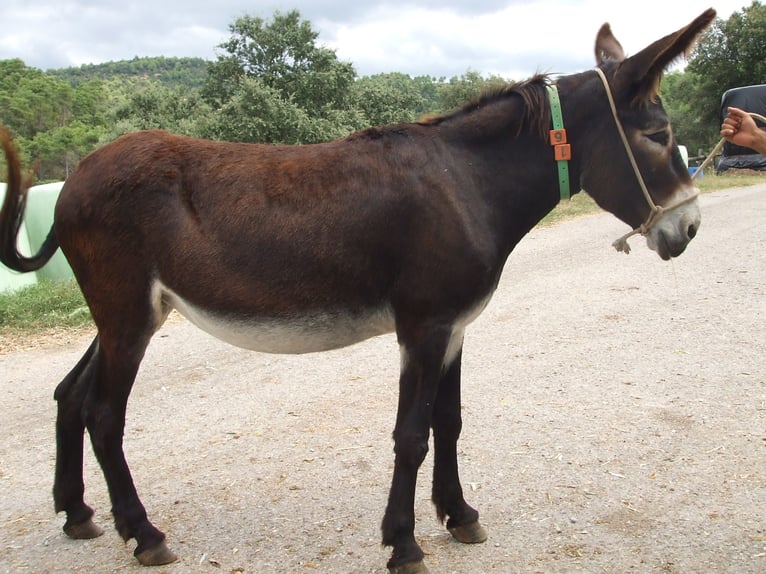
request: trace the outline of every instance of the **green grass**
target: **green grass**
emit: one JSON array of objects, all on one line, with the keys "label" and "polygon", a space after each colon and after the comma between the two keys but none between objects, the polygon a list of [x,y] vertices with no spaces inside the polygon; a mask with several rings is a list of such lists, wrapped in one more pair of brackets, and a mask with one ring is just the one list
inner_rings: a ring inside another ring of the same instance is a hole
[{"label": "green grass", "polygon": [[703,193],[738,187],[743,187],[766,183],[766,175],[749,175],[729,174],[716,175],[706,171],[704,175],[696,181],[697,185]]},{"label": "green grass", "polygon": [[[72,280],[64,282],[44,282],[10,293],[0,293],[0,336],[30,335],[52,329],[81,328],[92,324],[91,316],[76,282]],[[570,200],[561,203],[542,221],[542,225],[551,225],[566,220],[597,212],[599,209],[591,198],[584,193],[579,193]],[[718,176],[706,173],[697,183],[703,193],[737,187],[766,183],[766,175],[724,175]]]},{"label": "green grass", "polygon": [[569,200],[561,201],[556,208],[543,218],[539,225],[548,226],[589,214],[598,212],[600,209],[592,198],[583,191],[573,196]]},{"label": "green grass", "polygon": [[91,316],[77,283],[73,280],[57,282],[44,281],[10,293],[0,293],[0,335],[9,336],[39,332],[53,328],[77,328],[92,324]]}]

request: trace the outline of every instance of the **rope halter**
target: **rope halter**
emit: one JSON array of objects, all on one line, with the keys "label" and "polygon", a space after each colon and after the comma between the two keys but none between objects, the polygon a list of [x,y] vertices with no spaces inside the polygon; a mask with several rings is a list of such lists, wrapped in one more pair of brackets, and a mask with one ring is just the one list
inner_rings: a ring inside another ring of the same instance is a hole
[{"label": "rope halter", "polygon": [[618,116],[617,111],[609,84],[603,72],[599,67],[595,69],[604,86],[615,122],[623,144],[645,198],[651,210],[647,220],[636,228],[614,241],[612,245],[619,251],[629,254],[630,248],[627,239],[637,234],[646,235],[653,226],[661,219],[665,212],[670,211],[684,204],[694,200],[698,197],[699,191],[695,189],[693,193],[666,206],[656,205],[651,197],[643,179],[623,128]]}]

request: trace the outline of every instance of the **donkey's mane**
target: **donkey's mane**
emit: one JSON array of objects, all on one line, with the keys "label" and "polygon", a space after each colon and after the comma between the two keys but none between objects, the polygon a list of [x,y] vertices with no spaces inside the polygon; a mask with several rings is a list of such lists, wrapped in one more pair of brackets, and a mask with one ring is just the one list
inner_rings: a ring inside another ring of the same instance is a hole
[{"label": "donkey's mane", "polygon": [[[495,103],[516,97],[522,98],[523,108],[517,120],[516,136],[525,131],[546,138],[550,126],[551,118],[545,87],[552,82],[548,74],[538,74],[524,81],[508,83],[486,89],[480,95],[461,107],[446,113],[422,118],[415,123],[422,126],[435,126],[467,117],[479,110]],[[345,140],[376,139],[397,134],[402,135],[409,133],[409,128],[414,124],[401,123],[367,128],[351,134]]]},{"label": "donkey's mane", "polygon": [[538,74],[526,80],[492,87],[485,90],[478,96],[460,108],[437,116],[423,118],[418,123],[422,125],[437,125],[455,119],[464,117],[480,109],[500,101],[515,97],[521,97],[523,104],[523,115],[519,119],[517,134],[527,130],[545,136],[549,128],[550,121],[550,110],[547,103],[546,86],[551,83],[549,75],[545,74]]}]

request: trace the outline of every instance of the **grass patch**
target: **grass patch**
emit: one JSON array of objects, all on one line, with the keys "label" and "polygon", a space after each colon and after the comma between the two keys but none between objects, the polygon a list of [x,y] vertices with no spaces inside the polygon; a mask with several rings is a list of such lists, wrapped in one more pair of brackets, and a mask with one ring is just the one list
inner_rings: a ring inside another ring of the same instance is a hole
[{"label": "grass patch", "polygon": [[600,211],[601,210],[587,193],[581,192],[571,197],[572,198],[568,200],[561,201],[550,213],[543,218],[539,225],[546,226],[554,225],[558,223]]},{"label": "grass patch", "polygon": [[56,282],[44,281],[13,292],[0,293],[0,335],[9,336],[33,333],[53,328],[79,328],[92,324],[91,315],[77,283],[73,280]]},{"label": "grass patch", "polygon": [[706,171],[704,175],[695,182],[703,193],[707,192],[718,191],[724,189],[740,187],[744,187],[766,183],[766,175],[762,175],[755,173],[740,174],[736,173],[730,173],[728,169],[724,174],[717,175],[713,172],[709,173]]}]

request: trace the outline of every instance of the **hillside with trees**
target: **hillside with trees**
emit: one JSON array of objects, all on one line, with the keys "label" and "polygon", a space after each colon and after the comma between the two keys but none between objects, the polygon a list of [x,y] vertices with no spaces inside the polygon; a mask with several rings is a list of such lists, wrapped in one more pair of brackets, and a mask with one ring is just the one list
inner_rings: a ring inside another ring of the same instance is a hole
[{"label": "hillside with trees", "polygon": [[208,62],[200,58],[171,58],[161,57],[136,57],[130,60],[103,63],[99,64],[85,64],[80,66],[47,71],[47,73],[55,78],[66,82],[75,87],[92,80],[99,80],[104,81],[121,79],[127,82],[145,80],[152,81],[169,88],[200,89],[203,85],[207,76]]},{"label": "hillside with trees", "polygon": [[[185,135],[232,141],[276,143],[312,143],[340,137],[369,126],[404,121],[453,109],[493,85],[521,78],[486,77],[474,70],[453,78],[413,77],[396,72],[359,77],[352,63],[339,60],[335,52],[317,43],[318,33],[297,11],[276,12],[270,20],[243,15],[230,25],[230,38],[217,47],[220,54],[215,61],[187,58],[153,57],[45,71],[26,66],[21,59],[0,60],[0,123],[11,129],[26,165],[33,166],[39,181],[64,180],[84,155],[127,132],[158,127]],[[718,19],[702,38],[683,72],[669,73],[663,84],[663,101],[671,117],[678,141],[692,152],[711,149],[717,141],[721,94],[731,87],[763,83],[766,51],[766,8],[758,1],[727,19]]]}]

